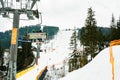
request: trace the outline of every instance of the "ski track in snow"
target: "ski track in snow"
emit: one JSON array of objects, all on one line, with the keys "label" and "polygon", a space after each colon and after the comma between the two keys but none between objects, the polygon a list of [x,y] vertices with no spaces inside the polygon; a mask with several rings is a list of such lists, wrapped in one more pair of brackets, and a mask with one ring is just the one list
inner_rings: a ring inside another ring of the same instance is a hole
[{"label": "ski track in snow", "polygon": [[49,59],[50,59],[48,63],[51,64],[58,63],[62,62],[65,58],[66,57],[68,56],[69,51],[69,47],[70,39],[72,32],[70,31],[59,31],[57,35],[55,36],[55,40],[54,38],[50,43],[53,45],[51,46],[53,50],[51,51],[49,55]]},{"label": "ski track in snow", "polygon": [[70,52],[69,48],[70,46],[69,47],[70,39],[71,36],[73,32],[74,31],[70,31],[60,30],[56,36],[55,34],[55,38],[53,40],[49,40],[51,41],[47,44],[42,44],[44,45],[40,46],[46,48],[46,54],[43,54],[41,53],[41,57],[44,57],[42,55],[46,55],[45,59],[46,58],[47,59],[47,63],[48,67],[52,67],[50,66],[55,65],[57,66],[60,65],[64,65],[62,64],[63,62],[66,58]]}]

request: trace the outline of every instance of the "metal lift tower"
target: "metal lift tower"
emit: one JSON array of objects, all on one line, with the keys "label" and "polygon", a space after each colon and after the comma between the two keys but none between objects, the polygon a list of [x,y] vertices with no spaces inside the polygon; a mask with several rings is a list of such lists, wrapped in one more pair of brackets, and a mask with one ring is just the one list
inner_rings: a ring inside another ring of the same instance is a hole
[{"label": "metal lift tower", "polygon": [[9,17],[9,14],[13,14],[13,24],[12,33],[11,40],[10,55],[9,69],[8,73],[9,71],[8,75],[9,74],[7,78],[7,80],[16,80],[16,72],[17,66],[16,68],[17,58],[17,52],[18,42],[17,44],[18,40],[18,33],[19,35],[18,31],[19,25],[20,15],[22,14],[26,14],[29,19],[33,19],[33,16],[39,17],[38,15],[38,13],[39,15],[38,10],[33,10],[34,5],[38,2],[36,1],[40,1],[38,0],[0,0],[0,15],[2,15],[4,17]]}]

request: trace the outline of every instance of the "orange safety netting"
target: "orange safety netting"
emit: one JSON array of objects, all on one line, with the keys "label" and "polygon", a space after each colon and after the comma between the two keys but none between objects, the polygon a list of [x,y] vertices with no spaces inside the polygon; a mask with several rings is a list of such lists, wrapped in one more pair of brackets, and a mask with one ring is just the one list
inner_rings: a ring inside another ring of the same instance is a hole
[{"label": "orange safety netting", "polygon": [[112,68],[112,80],[114,80],[114,57],[112,51],[112,46],[119,45],[120,44],[120,40],[113,40],[115,41],[111,41],[110,44],[110,49],[109,47],[110,51],[110,61]]}]

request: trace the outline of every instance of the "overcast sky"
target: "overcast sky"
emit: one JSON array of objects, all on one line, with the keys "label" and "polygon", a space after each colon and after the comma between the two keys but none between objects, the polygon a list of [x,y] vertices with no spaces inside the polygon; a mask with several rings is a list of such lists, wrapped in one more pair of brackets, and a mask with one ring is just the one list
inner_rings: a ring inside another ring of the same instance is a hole
[{"label": "overcast sky", "polygon": [[[87,12],[89,7],[92,7],[93,11],[95,11],[95,17],[97,21],[97,25],[100,26],[102,26],[109,27],[111,19],[112,13],[114,14],[116,20],[118,20],[118,19],[120,15],[120,7],[119,3],[120,5],[120,0],[40,0],[42,1],[38,4],[39,8],[39,12],[40,10],[42,13],[43,21],[42,25],[50,25],[57,26],[61,28],[71,28],[75,27],[75,26],[80,28],[80,27],[84,26],[85,20],[87,16]],[[11,19],[7,19],[3,21],[2,19],[0,22],[1,26],[0,27],[0,31],[5,31],[3,30],[11,29],[12,24],[12,20]],[[30,21],[21,21],[20,26],[26,25],[35,24],[39,23],[40,22],[37,20],[32,21],[28,22]],[[4,22],[6,23],[4,26]]]},{"label": "overcast sky", "polygon": [[119,3],[120,5],[120,0],[41,0],[41,3],[43,15],[43,24],[53,25],[57,25],[61,27],[72,27],[77,26],[75,27],[80,27],[84,26],[85,20],[87,16],[87,12],[89,7],[92,7],[95,12],[95,17],[97,21],[97,25],[100,26],[109,26],[110,24],[111,17],[112,13],[113,13],[117,20],[120,14],[120,9],[119,11],[120,6]]}]

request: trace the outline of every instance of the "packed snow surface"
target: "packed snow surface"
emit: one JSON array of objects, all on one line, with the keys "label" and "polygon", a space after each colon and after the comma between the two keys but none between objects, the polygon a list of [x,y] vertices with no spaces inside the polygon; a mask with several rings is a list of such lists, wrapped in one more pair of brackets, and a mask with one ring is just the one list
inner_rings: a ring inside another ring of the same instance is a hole
[{"label": "packed snow surface", "polygon": [[[64,78],[60,79],[61,80],[112,80],[112,67],[110,61],[110,54],[108,53],[110,53],[109,49],[111,48],[107,48],[103,50],[92,60],[92,61],[82,68],[74,71],[65,76]],[[116,46],[112,47],[113,52],[112,50],[112,52],[114,57],[115,68],[113,69],[115,69],[114,73],[115,79],[113,80],[120,80],[120,46]]]},{"label": "packed snow surface", "polygon": [[[107,48],[103,50],[102,50],[94,59],[82,68],[79,69],[69,73],[63,78],[59,79],[60,80],[112,80],[112,67],[110,61],[110,53],[109,49],[111,48]],[[41,45],[41,49],[43,49],[43,50],[46,49],[45,52],[43,52],[40,52],[40,65],[41,67],[44,63],[44,66],[47,65],[49,69],[53,65],[57,67],[62,65],[63,67],[64,62],[62,61],[66,60],[71,52],[69,48],[70,48],[70,38],[72,35],[73,31],[70,31],[60,30],[53,40],[50,40],[49,43],[43,44]],[[114,67],[115,71],[114,73],[115,79],[113,80],[120,80],[120,47],[119,45],[117,46],[112,47],[113,53],[114,58],[115,68]],[[58,80],[58,78],[54,78],[53,76],[52,80]],[[31,78],[31,80],[35,80],[33,79]],[[52,76],[51,73],[50,76]]]},{"label": "packed snow surface", "polygon": [[[56,64],[60,63],[61,62],[67,57],[70,52],[69,45],[70,47],[69,42],[70,44],[70,38],[73,32],[74,31],[70,31],[60,30],[53,40],[50,40],[50,42],[46,44],[42,44],[41,48],[44,49],[46,49],[46,53],[45,53],[47,57],[46,59],[48,59],[48,67],[53,64],[53,65]],[[42,55],[41,56],[42,58]]]},{"label": "packed snow surface", "polygon": [[[112,80],[112,67],[110,61],[110,51],[109,49],[111,48],[107,48],[103,50],[93,59],[93,60],[82,68],[79,69],[69,73],[63,78],[59,79],[62,80]],[[73,31],[64,31],[62,30],[58,32],[58,34],[54,37],[56,38],[52,40],[45,46],[47,50],[47,55],[46,53],[48,61],[48,63],[47,61],[48,67],[52,65],[56,65],[56,66],[61,64],[61,65],[64,63],[60,63],[67,58],[65,57],[68,57],[68,54],[71,52],[69,48],[70,46],[70,38],[72,35]],[[114,59],[115,66],[115,70],[114,74],[115,78],[114,80],[120,80],[120,59],[119,61],[120,57],[120,46],[114,46],[113,48],[112,46]]]}]

